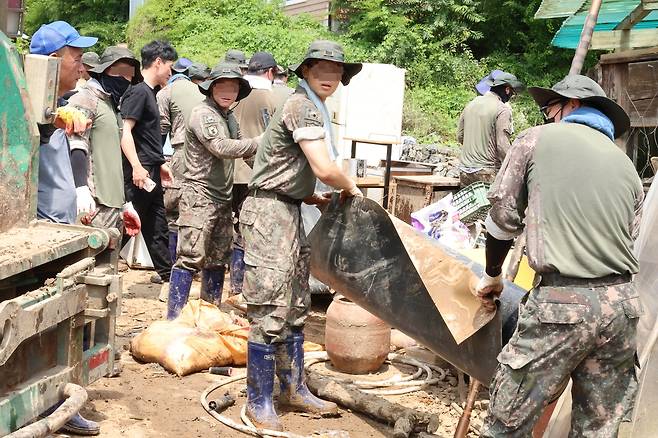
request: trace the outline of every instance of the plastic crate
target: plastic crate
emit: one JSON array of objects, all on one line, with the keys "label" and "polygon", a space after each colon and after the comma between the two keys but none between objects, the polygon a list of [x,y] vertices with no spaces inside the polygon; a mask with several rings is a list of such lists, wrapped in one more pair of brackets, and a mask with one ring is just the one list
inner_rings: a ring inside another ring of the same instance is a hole
[{"label": "plastic crate", "polygon": [[481,220],[485,220],[491,206],[487,196],[490,184],[482,182],[476,182],[459,191],[453,196],[452,205],[458,209],[460,221],[463,223],[468,224]]}]

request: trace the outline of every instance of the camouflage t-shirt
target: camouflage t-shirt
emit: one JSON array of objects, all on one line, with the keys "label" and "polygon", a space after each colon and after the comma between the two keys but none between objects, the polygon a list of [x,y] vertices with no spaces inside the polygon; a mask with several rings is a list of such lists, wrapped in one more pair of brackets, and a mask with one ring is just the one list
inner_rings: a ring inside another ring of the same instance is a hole
[{"label": "camouflage t-shirt", "polygon": [[238,123],[232,113],[223,113],[211,98],[206,98],[203,103],[194,108],[191,114],[186,132],[184,181],[183,187],[187,184],[193,185],[204,195],[217,202],[230,202],[232,198],[234,158],[253,156],[258,146],[258,142],[254,139],[241,139]]},{"label": "camouflage t-shirt", "polygon": [[558,272],[564,276],[580,278],[598,278],[615,274],[633,274],[638,272],[638,262],[633,252],[633,241],[637,237],[644,194],[640,178],[630,160],[606,135],[585,125],[564,123],[558,123],[532,128],[521,133],[512,146],[488,195],[492,205],[486,224],[487,231],[498,240],[511,240],[525,229],[527,238],[527,248],[530,265],[537,273]]},{"label": "camouflage t-shirt", "polygon": [[257,153],[252,178],[249,184],[250,189],[258,189],[272,191],[297,199],[303,199],[313,194],[316,182],[316,178],[299,144],[303,140],[318,140],[326,138],[321,113],[308,97],[302,88],[298,87],[294,94],[286,101],[281,110],[277,111],[269,124]]}]

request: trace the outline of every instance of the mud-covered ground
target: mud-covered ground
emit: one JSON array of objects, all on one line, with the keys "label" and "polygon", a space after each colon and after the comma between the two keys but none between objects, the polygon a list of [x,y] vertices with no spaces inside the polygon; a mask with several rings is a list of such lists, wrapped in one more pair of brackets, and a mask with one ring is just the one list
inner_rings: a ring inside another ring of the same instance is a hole
[{"label": "mud-covered ground", "polygon": [[[174,376],[156,364],[142,364],[135,361],[127,350],[130,339],[143,330],[152,322],[163,318],[166,304],[158,300],[161,286],[148,283],[149,271],[127,270],[123,279],[124,291],[121,316],[117,320],[118,343],[123,347],[120,362],[124,369],[118,377],[101,379],[88,388],[89,400],[82,412],[87,418],[100,422],[102,429],[101,437],[173,437],[246,436],[221,424],[205,412],[199,401],[201,393],[209,386],[222,381],[225,377],[201,373],[181,378]],[[385,397],[390,401],[418,410],[436,413],[440,416],[441,424],[435,436],[452,437],[459,417],[453,405],[460,404],[457,373],[429,352],[419,348],[411,348],[410,355],[439,366],[448,371],[445,378],[435,386],[407,395]],[[392,437],[392,428],[374,420],[343,409],[339,418],[322,419],[291,413],[283,413],[282,419],[285,429],[300,435],[311,435],[315,432],[338,430],[348,432],[350,437]],[[326,297],[314,297],[314,312],[307,326],[307,339],[322,344],[324,318],[323,311],[330,302]],[[239,411],[244,402],[244,380],[221,389],[212,396],[217,398],[227,392],[237,398],[237,404],[224,413],[239,423]],[[472,425],[481,425],[486,407],[486,392],[482,391],[472,418]],[[413,372],[412,368],[404,366],[384,366],[378,378],[395,374]],[[312,369],[325,374],[334,374],[329,364],[317,364]],[[478,436],[471,430],[470,437]],[[245,373],[241,367],[236,373]]]}]

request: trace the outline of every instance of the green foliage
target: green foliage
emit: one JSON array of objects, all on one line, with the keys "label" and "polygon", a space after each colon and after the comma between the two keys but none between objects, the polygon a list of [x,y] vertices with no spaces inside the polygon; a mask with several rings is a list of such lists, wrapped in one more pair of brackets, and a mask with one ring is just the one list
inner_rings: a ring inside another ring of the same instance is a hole
[{"label": "green foliage", "polygon": [[108,46],[125,41],[125,29],[129,11],[129,0],[26,0],[25,32],[31,35],[43,24],[58,20],[65,20],[75,27],[81,34],[99,37],[99,43],[91,49],[100,54]]},{"label": "green foliage", "polygon": [[[172,42],[180,55],[199,60],[212,66],[222,58],[227,50],[235,48],[246,51],[248,55],[257,51],[266,50],[272,52],[279,64],[286,65],[300,61],[312,40],[320,38],[336,38],[319,23],[307,17],[290,18],[283,14],[278,4],[269,4],[259,0],[150,0],[138,12],[137,16],[128,26],[128,38],[131,46],[138,49],[154,38],[163,38]],[[366,59],[366,54],[359,48],[342,39],[350,59]]]},{"label": "green foliage", "polygon": [[[497,68],[512,72],[527,84],[545,86],[554,83],[567,73],[574,51],[554,48],[550,43],[562,20],[534,20],[534,14],[542,0],[332,0],[333,14],[339,23],[338,33],[331,33],[310,17],[288,17],[281,11],[281,0],[148,0],[127,27],[128,0],[27,0],[26,30],[30,34],[43,23],[61,19],[67,20],[83,33],[100,37],[101,43],[94,49],[100,51],[107,45],[127,40],[136,53],[146,43],[156,38],[168,39],[181,55],[213,65],[222,58],[228,49],[237,48],[249,54],[262,50],[271,51],[280,64],[289,65],[301,60],[311,40],[321,38],[338,40],[345,48],[349,60],[392,63],[407,70],[407,88],[404,106],[403,132],[424,141],[454,144],[458,117],[465,104],[475,96],[474,85],[490,71]],[[542,121],[533,100],[526,93],[513,101],[516,132]],[[586,68],[593,64],[597,54],[590,54]]]}]

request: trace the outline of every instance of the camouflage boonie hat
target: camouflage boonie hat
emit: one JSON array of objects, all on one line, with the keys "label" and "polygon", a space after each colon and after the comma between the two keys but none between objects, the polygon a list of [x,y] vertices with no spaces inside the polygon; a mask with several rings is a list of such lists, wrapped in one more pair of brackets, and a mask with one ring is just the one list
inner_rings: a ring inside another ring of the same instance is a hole
[{"label": "camouflage boonie hat", "polygon": [[242,68],[247,68],[248,65],[245,54],[243,51],[232,49],[233,50],[228,50],[225,56],[224,61],[227,63],[231,63],[236,64]]},{"label": "camouflage boonie hat", "polygon": [[248,81],[243,77],[239,67],[233,63],[221,62],[214,67],[206,81],[202,82],[198,86],[201,93],[209,97],[212,85],[217,81],[221,79],[238,79],[240,86],[236,102],[248,96],[252,89]]},{"label": "camouflage boonie hat", "polygon": [[100,58],[99,56],[96,52],[91,51],[83,53],[81,60],[82,64],[89,67],[96,67],[100,62]]},{"label": "camouflage boonie hat", "polygon": [[349,63],[345,62],[344,52],[342,47],[336,42],[324,40],[317,40],[311,43],[304,60],[300,63],[290,66],[290,70],[294,72],[299,77],[303,79],[302,72],[302,66],[312,60],[323,60],[335,62],[343,65],[344,69],[343,75],[341,81],[344,85],[348,85],[353,76],[357,74],[362,70],[362,63]]},{"label": "camouflage boonie hat", "polygon": [[205,64],[194,62],[187,68],[187,75],[190,79],[194,79],[203,80],[207,79],[210,73],[209,68]]},{"label": "camouflage boonie hat", "polygon": [[543,107],[552,101],[568,99],[576,99],[603,112],[613,122],[615,133],[615,138],[617,138],[627,131],[630,127],[630,118],[624,109],[614,101],[608,98],[600,85],[590,78],[582,75],[568,75],[561,81],[556,84],[550,89],[538,87],[530,87],[528,91],[540,107]]},{"label": "camouflage boonie hat", "polygon": [[525,87],[523,83],[514,75],[510,73],[503,71],[495,75],[492,75],[490,79],[486,82],[490,87],[494,87],[498,86],[505,85],[512,87],[516,92],[522,91]]},{"label": "camouflage boonie hat", "polygon": [[118,61],[122,61],[132,65],[135,67],[135,74],[132,83],[137,84],[143,80],[140,68],[140,63],[128,48],[117,46],[111,46],[106,48],[100,58],[98,65],[88,71],[91,73],[101,74]]}]

